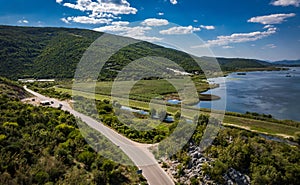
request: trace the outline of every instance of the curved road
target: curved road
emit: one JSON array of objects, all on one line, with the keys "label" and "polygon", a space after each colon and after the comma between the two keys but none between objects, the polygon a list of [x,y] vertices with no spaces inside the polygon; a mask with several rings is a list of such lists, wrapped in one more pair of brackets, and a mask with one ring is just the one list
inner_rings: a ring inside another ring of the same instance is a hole
[{"label": "curved road", "polygon": [[24,89],[28,92],[42,100],[46,100],[53,101],[52,107],[58,107],[59,103],[63,105],[62,110],[68,111],[76,117],[78,117],[92,128],[98,131],[119,147],[135,164],[138,168],[142,170],[142,174],[150,185],[174,185],[173,181],[170,177],[160,166],[157,162],[153,155],[148,149],[150,145],[137,143],[117,133],[117,132],[106,126],[102,123],[95,120],[90,117],[80,113],[71,108],[69,104],[64,101],[60,101],[56,99],[46,97],[38,93],[31,90],[24,86]]}]

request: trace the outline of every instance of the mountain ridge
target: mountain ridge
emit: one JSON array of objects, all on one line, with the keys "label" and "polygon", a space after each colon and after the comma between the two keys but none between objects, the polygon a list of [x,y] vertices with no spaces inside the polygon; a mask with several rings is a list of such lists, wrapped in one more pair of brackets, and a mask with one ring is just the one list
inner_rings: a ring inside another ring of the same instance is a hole
[{"label": "mountain ridge", "polygon": [[300,59],[296,60],[286,60],[276,61],[271,64],[273,64],[277,65],[292,66],[300,66]]},{"label": "mountain ridge", "polygon": [[[73,78],[77,65],[86,49],[98,38],[104,33],[89,30],[74,28],[33,27],[6,26],[2,25],[0,28],[0,75],[11,79],[26,78]],[[98,80],[112,80],[122,68],[131,62],[140,58],[148,56],[157,56],[167,58],[175,62],[188,72],[192,73],[196,71],[201,71],[198,65],[189,54],[179,51],[150,43],[142,41],[135,44],[123,48],[116,54],[112,56],[104,67]],[[228,58],[221,58],[217,58],[222,70],[230,71],[247,68],[262,68],[271,66],[270,63],[254,59]],[[206,65],[210,65],[208,57],[199,57],[200,62],[202,62]],[[118,36],[121,40],[126,38]]]}]

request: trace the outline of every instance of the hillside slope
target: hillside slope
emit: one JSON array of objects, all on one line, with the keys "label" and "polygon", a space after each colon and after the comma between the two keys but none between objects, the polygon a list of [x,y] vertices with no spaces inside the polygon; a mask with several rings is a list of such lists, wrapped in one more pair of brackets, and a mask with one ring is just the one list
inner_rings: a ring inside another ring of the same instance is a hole
[{"label": "hillside slope", "polygon": [[0,26],[0,75],[13,79],[31,77],[43,78],[44,77],[53,77],[57,78],[64,77],[71,77],[73,76],[69,73],[74,71],[76,64],[87,47],[97,38],[102,34],[100,33],[86,30],[59,28],[45,28],[23,27]]},{"label": "hillside slope", "polygon": [[[102,35],[102,33],[89,30],[65,28],[46,28],[24,27],[0,26],[0,75],[11,79],[26,78],[73,78],[77,63],[80,61],[83,54],[93,41]],[[190,56],[186,53],[145,42],[139,42],[123,48],[120,51],[111,57],[104,68],[100,79],[105,80],[109,80],[115,77],[118,71],[132,61],[148,56],[157,56],[166,58],[177,63],[188,72],[202,71]],[[217,58],[223,70],[235,70],[243,68],[260,68],[269,66],[269,63],[256,60],[246,59],[231,59]],[[198,59],[206,65],[210,65],[212,58],[206,57],[202,57]],[[123,36],[118,38],[125,39]]]}]

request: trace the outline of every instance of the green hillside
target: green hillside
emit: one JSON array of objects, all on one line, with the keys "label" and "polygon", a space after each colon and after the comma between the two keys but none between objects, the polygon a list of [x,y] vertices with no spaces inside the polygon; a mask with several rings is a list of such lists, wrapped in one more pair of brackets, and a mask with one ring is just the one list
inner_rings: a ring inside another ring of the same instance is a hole
[{"label": "green hillside", "polygon": [[253,59],[249,59],[235,58],[234,59],[228,58],[218,58],[218,61],[222,68],[222,69],[227,71],[228,70],[232,71],[241,69],[242,68],[262,68],[266,67],[271,66],[271,64],[267,62],[262,61]]},{"label": "green hillside", "polygon": [[[0,75],[11,79],[26,78],[73,78],[75,69],[83,54],[93,41],[102,35],[101,33],[89,30],[65,28],[50,28],[26,27],[0,26]],[[201,72],[200,68],[188,54],[172,49],[166,48],[146,42],[140,42],[123,48],[117,53],[111,57],[104,67],[100,79],[109,80],[115,77],[117,73],[116,71],[120,70],[130,62],[146,56],[157,56],[166,58],[177,63],[188,72],[193,72],[197,71]],[[269,63],[248,59],[231,59],[217,58],[223,70],[235,70],[243,68],[262,68],[268,66]],[[198,59],[205,65],[210,65],[212,58],[202,57]],[[107,43],[108,47],[112,43]],[[122,36],[120,39],[124,39]]]},{"label": "green hillside", "polygon": [[76,65],[84,51],[93,41],[101,35],[101,33],[84,30],[60,28],[44,28],[22,27],[0,26],[0,75],[14,79],[30,77],[35,77],[39,78],[46,77],[53,77],[58,78],[63,77],[70,78],[73,76],[69,72],[73,72]]}]

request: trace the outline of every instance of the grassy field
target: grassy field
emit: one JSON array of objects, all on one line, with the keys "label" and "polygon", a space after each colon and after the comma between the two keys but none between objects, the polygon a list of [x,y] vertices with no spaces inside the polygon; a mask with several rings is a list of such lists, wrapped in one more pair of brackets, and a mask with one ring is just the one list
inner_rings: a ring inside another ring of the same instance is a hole
[{"label": "grassy field", "polygon": [[[282,124],[265,121],[258,120],[247,118],[233,116],[229,115],[225,115],[223,122],[224,127],[225,126],[234,126],[240,128],[254,131],[260,133],[265,133],[282,137],[294,137],[296,133],[296,132],[300,132],[300,128],[295,127]],[[99,100],[110,99],[110,96],[97,94],[88,93],[86,92],[74,91],[74,95],[77,95],[82,96],[87,98],[91,98],[95,95],[95,99]],[[150,103],[136,100],[130,100],[129,103],[130,106],[136,108],[145,110],[149,110],[149,104]],[[167,106],[167,111],[171,114],[175,114],[181,108],[178,106]],[[56,87],[56,91],[64,92],[72,94],[72,90],[70,89],[60,88]],[[208,114],[210,112],[206,111],[201,111],[200,113],[204,114]],[[193,112],[195,111],[191,111],[191,115]],[[122,100],[120,103],[122,104]]]},{"label": "grassy field", "polygon": [[[179,96],[185,94],[193,94],[189,92],[195,92],[195,96],[193,95],[188,97],[184,97],[184,98],[188,104],[188,102],[192,103],[199,100],[199,98],[192,100],[192,98],[196,98],[196,92],[200,93],[206,91],[212,87],[216,87],[213,85],[209,85],[205,78],[197,76],[199,77],[185,77],[176,79],[168,80],[141,80],[136,83],[134,81],[130,81],[112,82],[113,81],[96,82],[96,87],[94,87],[94,83],[77,83],[75,89],[86,92],[94,92],[101,95],[111,95],[112,90],[117,93],[114,94],[119,97],[124,97],[128,92],[130,95],[130,99],[143,101],[148,103],[152,98],[168,99],[172,98],[179,99]],[[60,86],[63,88],[72,89],[72,84]]]},{"label": "grassy field", "polygon": [[[93,94],[93,93],[78,91],[73,91],[74,94],[73,95],[81,96],[87,98],[91,98],[95,97],[96,100],[102,100],[106,99],[110,100],[111,98],[111,96],[109,95]],[[150,103],[141,101],[135,100],[129,100],[129,104],[131,108],[132,107],[139,109],[145,110],[149,110],[149,104]],[[55,87],[56,91],[72,94],[72,89],[61,88],[59,87]],[[176,107],[167,106],[167,111],[171,114],[177,113],[175,112],[179,110],[179,109],[180,108]],[[123,102],[122,102],[122,98],[118,98],[121,100],[119,103],[123,104],[127,99],[123,99]]]},{"label": "grassy field", "polygon": [[258,120],[246,118],[230,116],[226,115],[223,121],[224,121],[224,125],[228,124],[231,125],[236,125],[237,127],[244,128],[248,130],[250,130],[262,133],[266,133],[274,135],[282,136],[286,137],[290,137],[294,136],[296,132],[300,132],[300,128],[290,126],[276,123],[265,121]]}]

